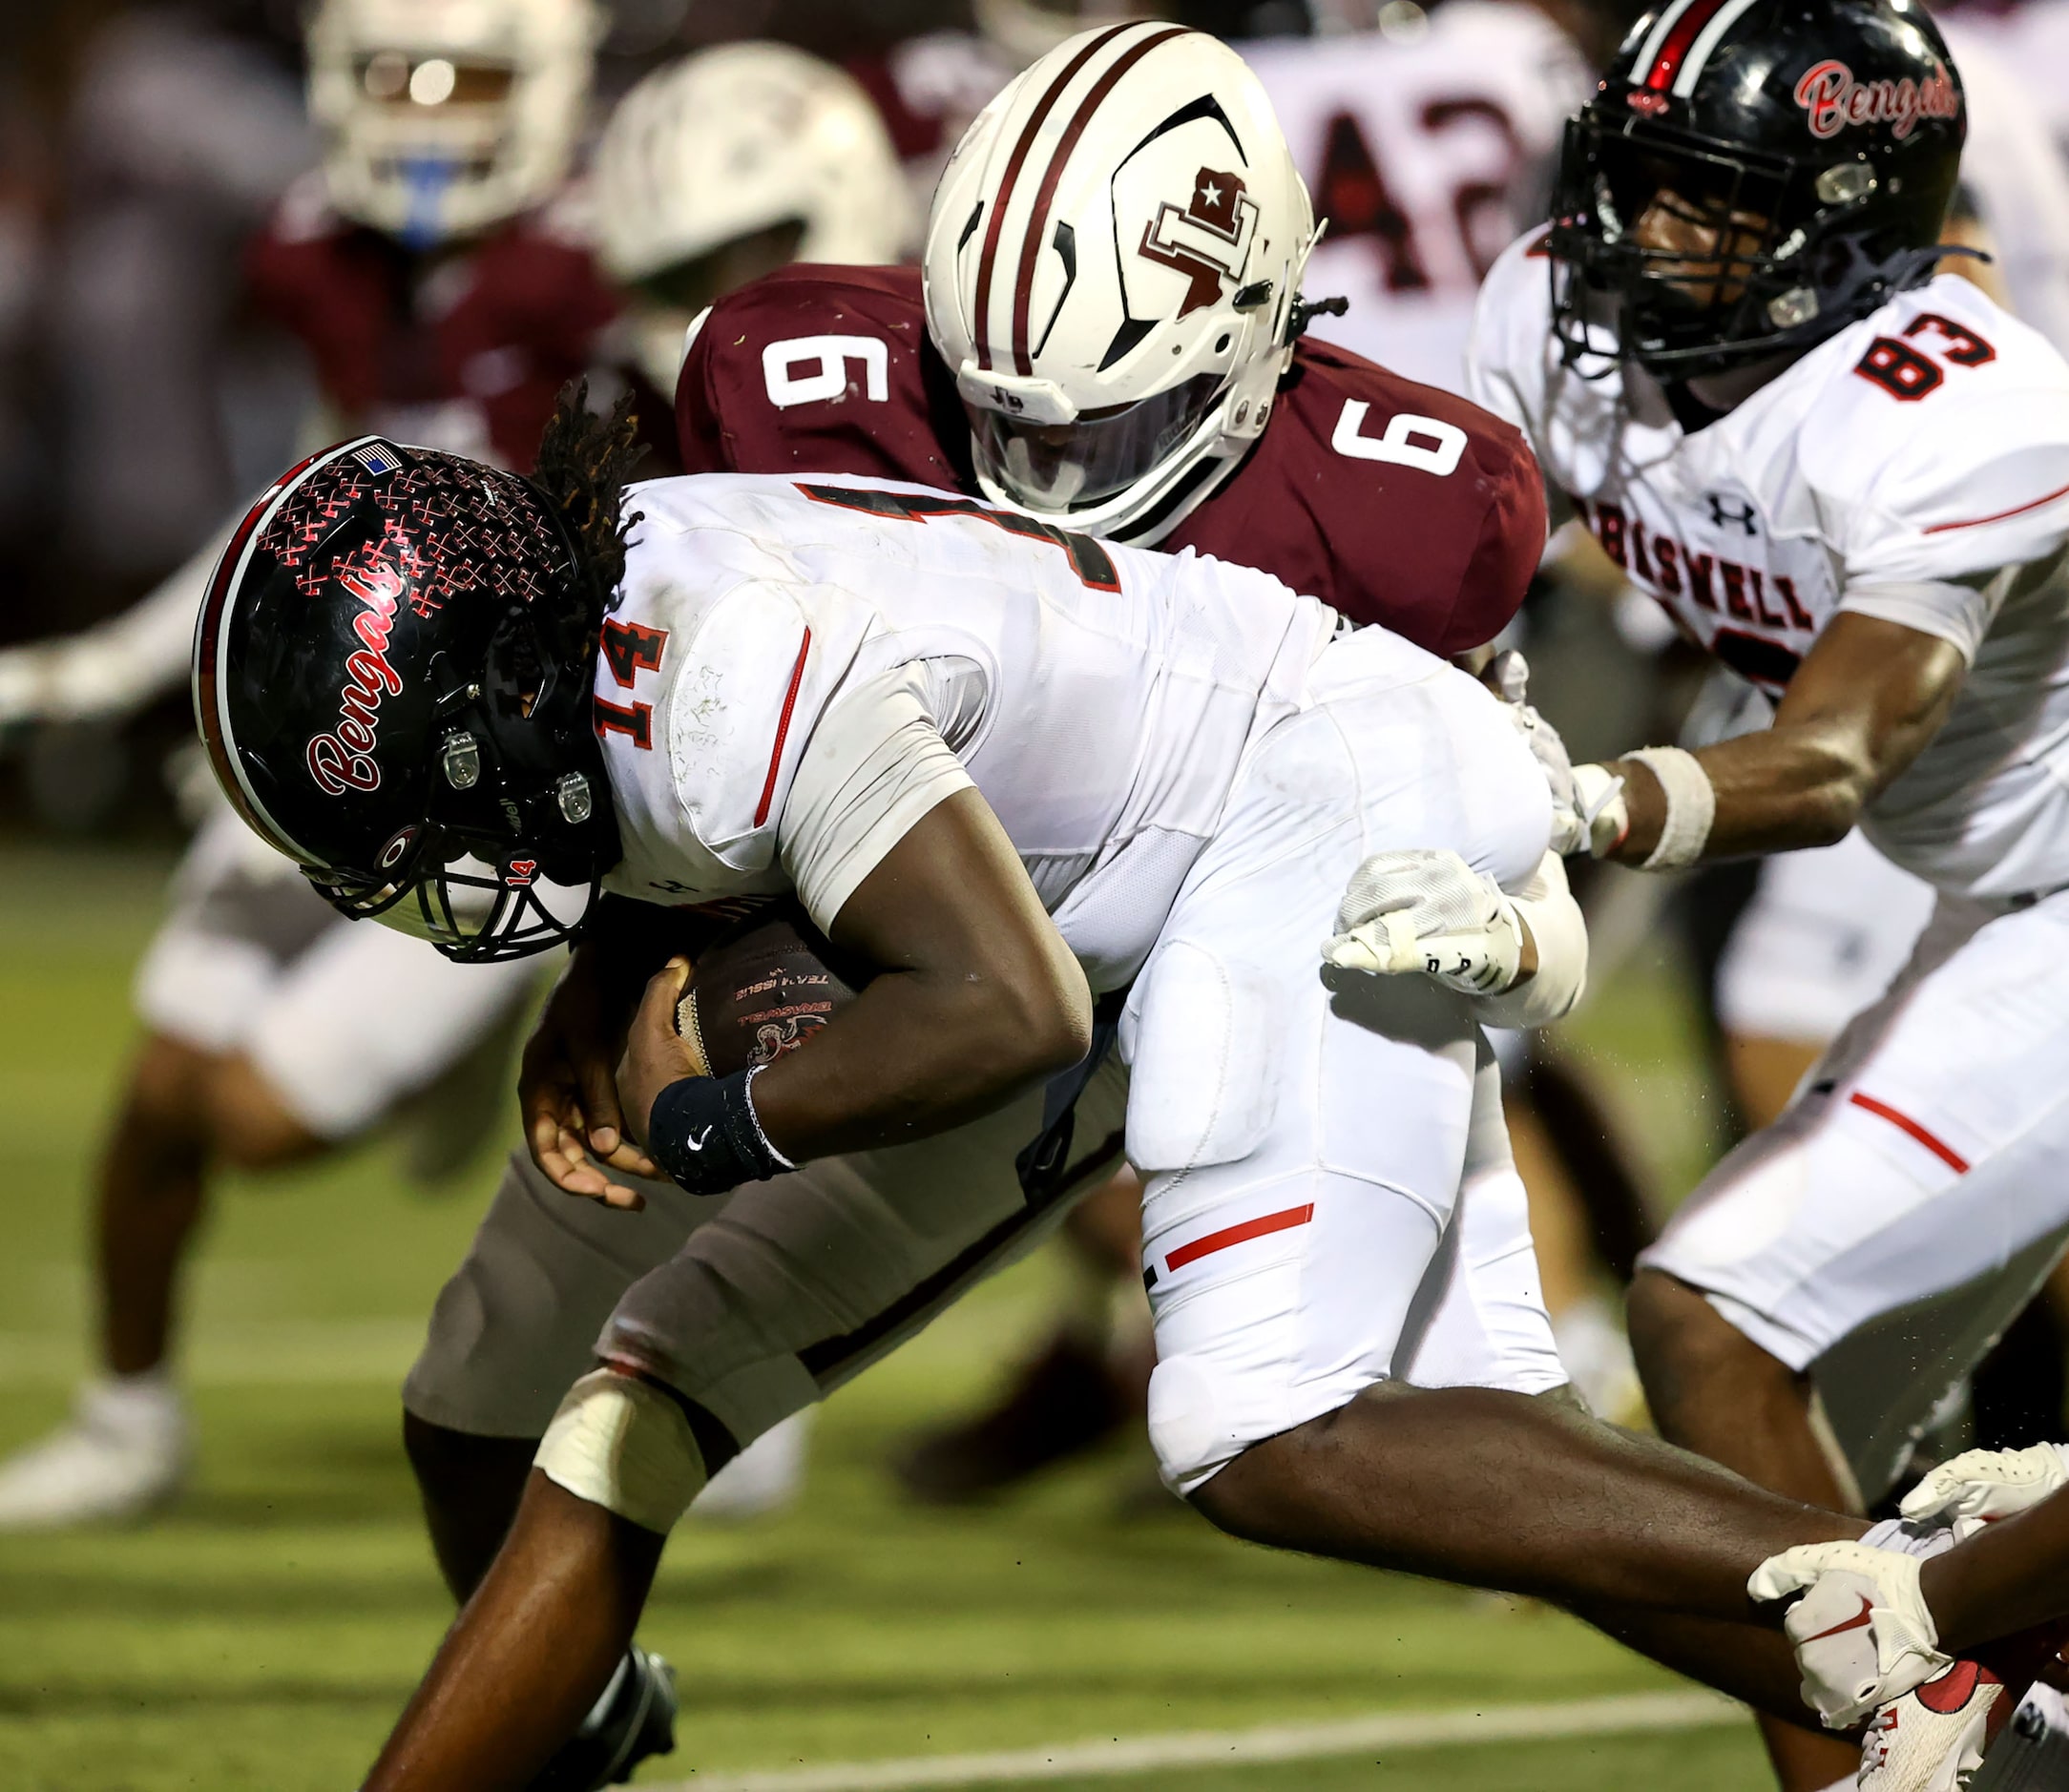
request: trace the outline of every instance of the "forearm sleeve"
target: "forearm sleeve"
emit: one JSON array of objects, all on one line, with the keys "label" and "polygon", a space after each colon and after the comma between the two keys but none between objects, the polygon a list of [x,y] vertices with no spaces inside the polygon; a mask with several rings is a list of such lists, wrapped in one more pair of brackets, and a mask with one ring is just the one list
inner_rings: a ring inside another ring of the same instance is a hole
[{"label": "forearm sleeve", "polygon": [[1507,992],[1474,999],[1475,1015],[1486,1025],[1519,1030],[1540,1026],[1563,1017],[1577,1005],[1585,990],[1588,949],[1585,925],[1578,906],[1570,892],[1561,859],[1548,851],[1528,883],[1509,896],[1530,930],[1538,963],[1535,974]]}]

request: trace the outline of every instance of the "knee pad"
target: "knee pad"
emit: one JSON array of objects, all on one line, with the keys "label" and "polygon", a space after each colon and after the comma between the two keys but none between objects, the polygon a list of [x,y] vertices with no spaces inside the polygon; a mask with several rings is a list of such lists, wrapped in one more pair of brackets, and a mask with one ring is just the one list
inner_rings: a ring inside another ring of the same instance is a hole
[{"label": "knee pad", "polygon": [[1255,1149],[1272,1124],[1276,1110],[1280,1031],[1273,989],[1260,968],[1226,961],[1191,940],[1175,940],[1160,949],[1150,963],[1123,1031],[1132,1079],[1127,1119],[1127,1156],[1145,1176],[1239,1160]]},{"label": "knee pad", "polygon": [[1228,1435],[1215,1374],[1209,1366],[1194,1357],[1180,1355],[1159,1362],[1151,1375],[1147,1400],[1147,1427],[1163,1481],[1176,1492],[1188,1494],[1240,1452]]},{"label": "knee pad", "polygon": [[566,1490],[650,1531],[666,1536],[708,1479],[684,1411],[666,1394],[643,1381],[609,1368],[598,1368],[577,1381],[562,1403],[540,1444],[533,1465]]}]

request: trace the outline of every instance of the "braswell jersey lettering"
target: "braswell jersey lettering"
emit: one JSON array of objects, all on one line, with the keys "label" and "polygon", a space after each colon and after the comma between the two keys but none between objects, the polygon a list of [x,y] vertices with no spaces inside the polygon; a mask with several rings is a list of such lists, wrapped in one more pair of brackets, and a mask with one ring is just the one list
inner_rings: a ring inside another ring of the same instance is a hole
[{"label": "braswell jersey lettering", "polygon": [[1550,329],[1548,262],[1532,239],[1512,247],[1493,271],[1477,310],[1472,363],[1474,397],[1523,427],[1553,488],[1634,581],[1660,601],[1685,635],[1775,696],[1840,609],[1875,615],[1954,641],[1973,662],[1964,689],[1940,734],[1870,808],[1863,829],[1891,859],[1945,890],[1996,898],[2069,885],[2069,586],[2061,557],[2069,533],[2069,366],[2039,335],[1996,307],[1972,283],[1944,275],[1838,333],[1719,420],[1689,435],[1644,374],[1591,365],[1592,381],[1561,365]]},{"label": "braswell jersey lettering", "polygon": [[[1160,543],[1258,568],[1361,623],[1380,623],[1433,653],[1454,654],[1489,641],[1515,615],[1541,555],[1545,516],[1539,477],[1519,433],[1463,399],[1409,382],[1330,344],[1303,341],[1265,432],[1241,468]],[[676,397],[685,471],[833,472],[914,481],[975,495],[965,417],[950,372],[929,341],[917,269],[801,267],[781,271],[717,302],[695,334]]]},{"label": "braswell jersey lettering", "polygon": [[[1148,554],[1041,529],[934,490],[857,479],[713,476],[647,483],[629,501],[646,519],[633,537],[620,608],[608,619],[596,674],[596,716],[625,848],[608,886],[630,897],[697,903],[798,887],[809,906],[816,893],[797,869],[819,854],[789,800],[813,740],[889,674],[913,666],[935,730],[999,817],[1055,922],[1097,988],[1119,987],[1139,969],[1193,860],[1217,824],[1245,744],[1302,702],[1310,667],[1339,623],[1334,612],[1258,573],[1197,556]],[[1412,677],[1432,663],[1409,644],[1377,637]]]}]

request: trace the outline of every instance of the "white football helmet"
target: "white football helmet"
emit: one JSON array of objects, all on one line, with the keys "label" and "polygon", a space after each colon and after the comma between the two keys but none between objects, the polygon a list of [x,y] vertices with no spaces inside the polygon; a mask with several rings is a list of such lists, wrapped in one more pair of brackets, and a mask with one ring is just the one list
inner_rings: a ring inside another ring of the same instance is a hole
[{"label": "white football helmet", "polygon": [[565,179],[583,119],[603,18],[592,0],[322,0],[307,29],[310,112],[324,138],[324,163],[331,200],[339,212],[421,249],[483,230],[548,200]]},{"label": "white football helmet", "polygon": [[610,119],[597,149],[593,175],[598,254],[607,272],[622,285],[644,288],[636,321],[639,365],[663,390],[672,390],[690,318],[738,281],[768,270],[759,265],[726,265],[721,251],[788,223],[798,227],[794,260],[852,265],[895,262],[907,250],[913,233],[913,208],[900,164],[880,115],[861,87],[832,64],[782,44],[742,42],[708,49],[650,74],[628,93]]},{"label": "white football helmet", "polygon": [[1204,32],[1145,21],[1081,34],[1044,56],[1012,83],[972,126],[944,173],[930,213],[924,263],[930,333],[954,374],[970,418],[978,481],[992,499],[1042,519],[1126,541],[1156,542],[1202,500],[1266,425],[1302,321],[1297,288],[1316,234],[1310,201],[1261,84],[1230,48]]}]

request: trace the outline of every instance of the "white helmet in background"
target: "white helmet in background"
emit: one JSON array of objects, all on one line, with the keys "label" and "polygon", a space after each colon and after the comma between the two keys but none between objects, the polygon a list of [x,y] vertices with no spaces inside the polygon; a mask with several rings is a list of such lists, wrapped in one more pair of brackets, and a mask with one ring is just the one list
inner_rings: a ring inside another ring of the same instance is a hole
[{"label": "white helmet in background", "polygon": [[924,273],[930,332],[956,379],[971,421],[977,476],[988,496],[1028,514],[1120,540],[1157,541],[1197,504],[1264,427],[1298,329],[1297,288],[1316,234],[1309,198],[1260,83],[1232,50],[1208,34],[1174,26],[1136,22],[1071,38],[1018,76],[972,126],[941,177],[929,221]]},{"label": "white helmet in background", "polygon": [[914,228],[912,202],[895,151],[877,110],[858,84],[830,63],[784,45],[747,42],[708,49],[650,74],[630,91],[613,114],[596,151],[593,177],[599,260],[618,284],[643,289],[637,352],[642,368],[664,390],[672,390],[689,318],[733,286],[792,260],[853,265],[894,262],[908,250]]},{"label": "white helmet in background", "polygon": [[603,17],[591,0],[321,0],[307,30],[310,112],[324,138],[324,166],[336,210],[421,249],[486,229],[546,201],[563,182],[581,129]]},{"label": "white helmet in background", "polygon": [[1025,68],[1071,37],[1085,31],[1140,18],[1157,16],[1161,9],[1151,0],[972,0],[972,14],[980,33],[1001,51],[1014,67]]}]

